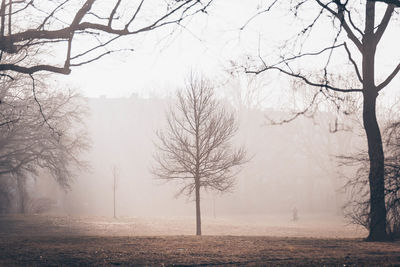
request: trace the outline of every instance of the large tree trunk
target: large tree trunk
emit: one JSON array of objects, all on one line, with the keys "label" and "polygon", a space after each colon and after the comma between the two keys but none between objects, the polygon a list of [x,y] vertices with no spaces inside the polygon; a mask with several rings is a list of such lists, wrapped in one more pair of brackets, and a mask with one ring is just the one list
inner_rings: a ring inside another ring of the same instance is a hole
[{"label": "large tree trunk", "polygon": [[200,236],[201,234],[201,221],[200,204],[200,183],[196,178],[195,187],[195,193],[196,211],[196,235]]},{"label": "large tree trunk", "polygon": [[381,135],[376,116],[376,101],[377,93],[364,93],[363,121],[368,143],[368,151],[370,163],[369,181],[370,191],[370,222],[369,226],[370,230],[367,240],[374,241],[382,241],[387,240],[386,223],[386,213],[384,187],[384,152],[383,152]]},{"label": "large tree trunk", "polygon": [[387,240],[386,225],[386,213],[384,189],[384,154],[382,144],[382,140],[380,131],[376,116],[376,101],[378,93],[375,83],[375,56],[377,41],[374,33],[375,23],[375,2],[368,0],[366,4],[365,31],[363,38],[362,64],[363,70],[363,123],[367,138],[369,159],[370,163],[369,177],[370,195],[370,208],[369,235],[367,240],[372,241],[382,241]]}]

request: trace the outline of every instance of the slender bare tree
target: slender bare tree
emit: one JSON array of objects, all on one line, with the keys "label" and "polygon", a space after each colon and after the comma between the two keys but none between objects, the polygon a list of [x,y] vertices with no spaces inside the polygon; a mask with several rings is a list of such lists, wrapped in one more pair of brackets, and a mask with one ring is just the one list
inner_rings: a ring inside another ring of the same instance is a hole
[{"label": "slender bare tree", "polygon": [[156,162],[153,172],[158,178],[168,181],[178,180],[182,182],[178,195],[183,193],[191,197],[194,192],[196,207],[196,235],[201,235],[200,188],[215,190],[222,192],[229,190],[234,185],[235,177],[240,170],[241,165],[246,162],[246,153],[244,148],[234,149],[231,142],[237,130],[237,125],[234,114],[225,110],[215,98],[214,89],[209,81],[204,78],[198,78],[191,75],[185,89],[177,93],[178,100],[175,108],[171,108],[167,114],[167,130],[157,132],[158,137],[157,152],[154,157]]},{"label": "slender bare tree", "polygon": [[[376,54],[378,46],[390,23],[397,15],[395,8],[400,6],[398,0],[363,1],[319,0],[283,1],[275,0],[257,14],[264,14],[271,11],[275,6],[281,3],[290,9],[295,19],[304,20],[300,15],[307,13],[307,21],[304,28],[300,29],[294,40],[288,40],[284,47],[293,49],[284,51],[282,57],[275,62],[264,60],[263,55],[259,54],[260,66],[248,71],[257,74],[262,72],[274,70],[303,82],[311,87],[316,88],[314,100],[321,95],[330,100],[336,101],[338,94],[355,93],[361,94],[363,98],[362,112],[363,116],[363,123],[367,139],[369,160],[370,214],[370,231],[367,240],[373,241],[386,240],[388,236],[386,230],[386,216],[384,186],[384,153],[382,147],[382,139],[376,115],[376,101],[379,93],[390,83],[400,70],[400,64],[396,61],[393,70],[378,82],[375,77],[376,69]],[[356,87],[344,87],[339,83],[335,83],[335,77],[340,74],[341,68],[332,68],[333,61],[343,57],[352,68],[353,76],[357,78],[359,83]],[[325,47],[324,41],[313,39],[313,47],[320,45],[320,48],[310,51],[305,51],[308,47],[306,43],[314,33],[313,29],[329,21],[332,26],[332,38]],[[309,58],[320,57],[319,62],[323,62],[319,76],[316,80],[314,75],[309,75],[306,70],[309,65]],[[379,10],[383,12],[381,17],[377,15]],[[378,1],[381,9],[377,10]],[[316,104],[312,101],[309,106]],[[378,16],[380,21],[376,22]],[[311,108],[307,106],[306,111]]]}]

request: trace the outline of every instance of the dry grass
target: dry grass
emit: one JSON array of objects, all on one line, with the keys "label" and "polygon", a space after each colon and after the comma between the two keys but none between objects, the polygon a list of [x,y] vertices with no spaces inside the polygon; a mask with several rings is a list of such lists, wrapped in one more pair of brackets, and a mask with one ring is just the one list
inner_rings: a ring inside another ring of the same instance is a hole
[{"label": "dry grass", "polygon": [[[153,265],[157,266],[170,265],[250,265],[254,266],[265,265],[276,266],[280,265],[355,266],[400,266],[400,242],[382,243],[373,243],[365,242],[360,238],[311,238],[312,230],[303,225],[296,226],[298,233],[303,233],[302,237],[294,237],[292,229],[288,226],[280,226],[278,232],[272,232],[273,226],[262,227],[257,223],[238,222],[229,228],[229,221],[205,220],[204,232],[208,234],[224,230],[223,235],[209,235],[201,237],[185,235],[175,235],[179,229],[185,233],[194,225],[187,218],[171,219],[123,219],[115,220],[97,217],[83,218],[44,216],[2,216],[0,220],[0,266],[33,266],[38,265],[53,266],[90,265],[94,266],[105,265]],[[254,228],[260,231],[257,235],[250,236],[242,235],[225,235],[232,232],[238,234],[257,233],[246,228]],[[345,234],[347,230],[333,230],[332,226],[327,225],[327,230],[336,233],[336,235]],[[260,235],[268,230],[276,237]],[[320,236],[319,227],[314,234]],[[288,233],[286,237],[281,234]]]}]

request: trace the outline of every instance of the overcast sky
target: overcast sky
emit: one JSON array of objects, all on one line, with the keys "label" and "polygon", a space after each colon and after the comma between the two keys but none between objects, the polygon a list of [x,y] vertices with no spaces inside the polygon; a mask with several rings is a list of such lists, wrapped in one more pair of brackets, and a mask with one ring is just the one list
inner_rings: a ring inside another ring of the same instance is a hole
[{"label": "overcast sky", "polygon": [[[169,94],[182,84],[184,77],[193,69],[204,73],[212,78],[219,80],[230,60],[242,60],[247,55],[257,55],[259,43],[263,54],[277,54],[277,49],[284,39],[296,33],[292,30],[304,26],[296,24],[291,15],[277,10],[259,16],[248,24],[243,32],[239,30],[257,11],[259,7],[265,6],[268,1],[256,0],[215,0],[207,15],[198,15],[185,22],[186,28],[176,25],[171,35],[172,28],[168,28],[155,32],[150,32],[122,42],[121,45],[127,48],[133,48],[135,52],[126,52],[104,58],[86,66],[74,68],[71,75],[57,78],[63,82],[81,91],[87,96],[94,97],[104,95],[111,97],[127,97],[134,93],[145,96],[153,94]],[[400,58],[399,54],[388,53],[393,50],[397,51],[399,36],[389,33],[397,27],[389,27],[386,36],[393,36],[382,40],[384,49],[378,50],[377,67],[384,72],[389,72]],[[321,49],[320,42],[330,40],[333,32],[331,24],[323,24],[312,32],[316,38],[309,43],[315,43],[315,49]],[[274,88],[281,85],[288,87],[281,81],[273,83]],[[397,77],[393,84],[398,85]],[[306,20],[312,17],[307,18],[307,14],[303,14]]]}]

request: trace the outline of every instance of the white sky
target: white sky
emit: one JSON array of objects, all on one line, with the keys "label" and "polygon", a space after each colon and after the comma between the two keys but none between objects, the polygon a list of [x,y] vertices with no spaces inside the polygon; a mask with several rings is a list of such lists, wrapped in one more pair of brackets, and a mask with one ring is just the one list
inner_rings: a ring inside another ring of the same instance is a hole
[{"label": "white sky", "polygon": [[[111,97],[127,97],[134,93],[141,95],[158,94],[168,94],[181,85],[186,75],[193,69],[204,73],[219,80],[224,69],[228,64],[228,60],[242,60],[246,54],[257,55],[259,40],[261,43],[262,53],[274,53],[280,41],[294,34],[293,29],[303,25],[294,25],[290,15],[279,12],[263,14],[249,24],[243,32],[238,30],[256,11],[258,6],[267,1],[255,0],[215,0],[214,4],[210,7],[208,16],[204,15],[196,16],[186,23],[188,30],[178,27],[173,35],[168,35],[171,29],[147,33],[121,43],[124,47],[134,48],[135,52],[116,54],[109,56],[91,64],[73,69],[71,75],[56,78],[81,91],[87,96],[93,97],[104,95]],[[400,51],[397,48],[400,38],[398,34],[393,34],[397,27],[388,28],[387,36],[393,36],[383,41],[385,49],[378,50],[379,59],[376,66],[387,73],[396,65],[400,58],[399,52],[395,55],[390,51]],[[324,47],[318,45],[325,40],[329,40],[333,33],[331,24],[314,29],[313,35],[317,37],[315,50]],[[305,67],[313,66],[311,62]],[[274,82],[275,87],[281,83]],[[398,85],[398,77],[394,83]]]},{"label": "white sky", "polygon": [[[128,96],[134,93],[146,94],[152,91],[162,91],[170,87],[176,87],[192,69],[200,70],[208,75],[217,75],[226,63],[227,59],[240,57],[241,51],[238,29],[242,23],[243,19],[250,17],[255,8],[251,4],[243,5],[249,8],[244,15],[241,1],[231,0],[229,12],[218,12],[225,6],[227,1],[217,1],[212,10],[212,15],[206,16],[196,16],[187,23],[189,30],[178,28],[172,36],[164,37],[171,32],[171,28],[160,31],[147,33],[136,37],[132,40],[122,43],[127,47],[132,47],[137,51],[111,55],[87,66],[74,68],[70,76],[60,78],[83,91],[88,96],[95,96],[106,95],[111,97]],[[256,3],[259,1],[251,1]]]}]

